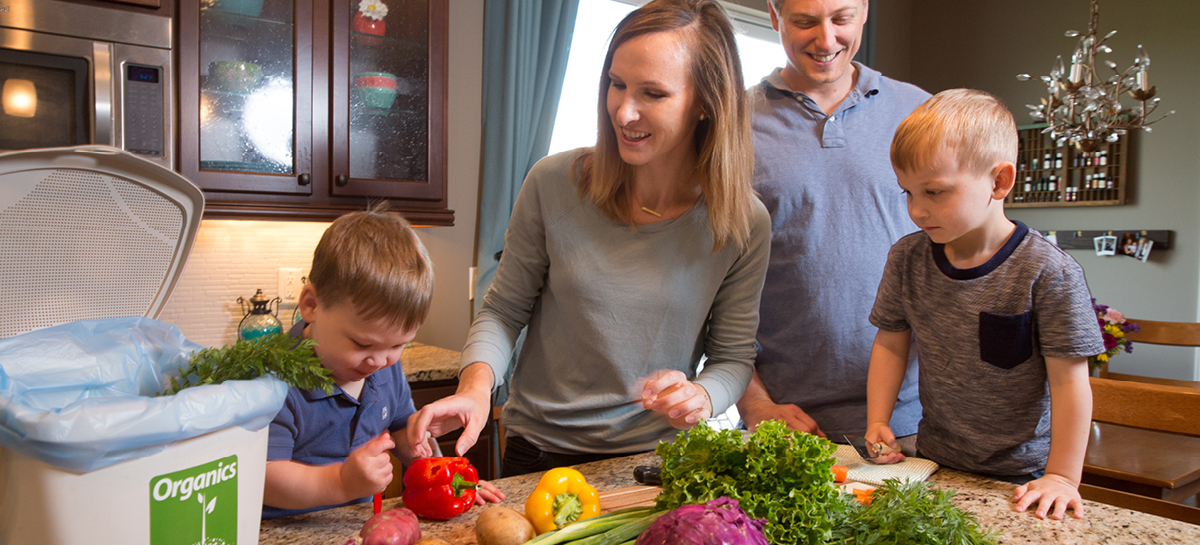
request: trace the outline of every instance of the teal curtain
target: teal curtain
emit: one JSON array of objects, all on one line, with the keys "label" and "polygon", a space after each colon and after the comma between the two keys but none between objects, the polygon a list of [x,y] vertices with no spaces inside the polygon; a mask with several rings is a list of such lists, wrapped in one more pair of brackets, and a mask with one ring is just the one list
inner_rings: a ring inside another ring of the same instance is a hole
[{"label": "teal curtain", "polygon": [[497,262],[494,256],[503,249],[503,239],[515,200],[526,175],[535,163],[547,154],[565,74],[579,0],[488,0],[485,8],[483,86],[484,90],[482,160],[474,310],[478,314],[483,297],[494,278]]}]

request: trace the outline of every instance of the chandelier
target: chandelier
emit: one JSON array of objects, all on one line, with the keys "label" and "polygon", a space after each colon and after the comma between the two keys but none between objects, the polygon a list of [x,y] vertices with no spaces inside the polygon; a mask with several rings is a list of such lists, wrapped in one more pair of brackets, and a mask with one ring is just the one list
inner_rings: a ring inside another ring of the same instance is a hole
[{"label": "chandelier", "polygon": [[[1117,64],[1109,59],[1102,62],[1113,73],[1105,79],[1096,69],[1098,53],[1108,54],[1113,50],[1104,43],[1116,34],[1116,30],[1110,31],[1102,38],[1097,38],[1099,11],[1098,0],[1091,0],[1091,12],[1086,35],[1072,29],[1065,33],[1065,37],[1078,37],[1079,41],[1072,56],[1070,69],[1065,68],[1062,55],[1058,56],[1049,74],[1040,78],[1047,86],[1048,97],[1041,99],[1041,105],[1028,105],[1031,117],[1048,125],[1042,133],[1049,133],[1059,146],[1070,143],[1082,151],[1096,151],[1102,142],[1115,142],[1128,131],[1140,129],[1150,133],[1152,124],[1175,112],[1173,110],[1151,121],[1147,118],[1157,108],[1160,98],[1155,97],[1155,88],[1148,85],[1149,58],[1141,44],[1133,65],[1123,71],[1117,71]],[[1126,93],[1139,103],[1132,108],[1126,108],[1120,102],[1122,95]],[[1032,80],[1029,74],[1019,74],[1016,79],[1023,81]]]}]

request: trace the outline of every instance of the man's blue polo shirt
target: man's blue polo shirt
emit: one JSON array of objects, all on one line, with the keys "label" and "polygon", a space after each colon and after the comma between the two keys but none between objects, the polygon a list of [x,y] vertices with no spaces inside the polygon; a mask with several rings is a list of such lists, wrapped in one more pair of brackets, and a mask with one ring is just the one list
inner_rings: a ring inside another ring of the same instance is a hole
[{"label": "man's blue polo shirt", "polygon": [[[267,460],[290,460],[314,466],[320,466],[343,462],[350,453],[385,431],[393,432],[406,427],[408,417],[415,412],[410,390],[400,364],[398,363],[374,373],[366,379],[359,399],[355,400],[336,385],[332,395],[319,390],[303,391],[294,387],[290,388],[283,407],[270,425]],[[294,515],[339,506],[331,505],[299,510],[280,509],[263,505],[263,519]],[[293,337],[301,337],[306,322],[300,321],[288,333]],[[345,505],[369,501],[369,496],[349,502]]]},{"label": "man's blue polo shirt", "polygon": [[[777,69],[751,90],[754,106],[752,122],[755,158],[754,185],[772,220],[771,254],[761,299],[756,367],[759,377],[775,403],[797,405],[813,418],[831,439],[841,442],[843,434],[863,435],[866,425],[866,378],[876,328],[868,320],[891,246],[916,227],[908,216],[906,197],[898,185],[888,154],[897,125],[931,95],[915,86],[888,78],[856,62],[858,76],[853,89],[831,114],[826,114],[811,97],[790,90]],[[908,368],[890,424],[897,437],[916,433],[921,411],[917,388],[917,367],[915,360]]]}]

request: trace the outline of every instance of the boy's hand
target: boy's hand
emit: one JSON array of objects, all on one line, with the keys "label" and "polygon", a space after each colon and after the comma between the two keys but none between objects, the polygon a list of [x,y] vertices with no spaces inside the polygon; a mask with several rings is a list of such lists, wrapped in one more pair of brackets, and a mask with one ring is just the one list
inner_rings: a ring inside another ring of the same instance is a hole
[{"label": "boy's hand", "polygon": [[1083,509],[1082,499],[1078,490],[1078,486],[1065,477],[1047,473],[1043,477],[1017,487],[1014,491],[1012,501],[1016,502],[1015,509],[1019,512],[1023,512],[1032,504],[1037,503],[1035,514],[1038,518],[1045,518],[1052,508],[1051,519],[1062,520],[1068,508],[1072,509],[1074,518],[1083,518]]},{"label": "boy's hand", "polygon": [[343,489],[350,498],[358,498],[381,493],[393,479],[393,469],[387,452],[396,446],[389,434],[384,432],[350,454],[342,465],[340,475]]},{"label": "boy's hand", "polygon": [[506,495],[491,483],[483,480],[479,480],[477,486],[475,504],[481,506],[487,503],[498,503],[504,500]]},{"label": "boy's hand", "polygon": [[894,433],[886,423],[876,422],[868,425],[867,431],[865,435],[868,445],[873,445],[877,443],[884,443],[897,451],[895,452],[882,455],[870,461],[876,464],[890,464],[900,462],[904,460],[905,456],[900,452],[900,448],[894,437]]},{"label": "boy's hand", "polygon": [[682,372],[675,370],[660,370],[639,381],[634,394],[645,409],[660,413],[665,416],[671,425],[678,429],[689,429],[701,420],[712,416],[712,405],[708,395],[702,386],[690,382]]}]

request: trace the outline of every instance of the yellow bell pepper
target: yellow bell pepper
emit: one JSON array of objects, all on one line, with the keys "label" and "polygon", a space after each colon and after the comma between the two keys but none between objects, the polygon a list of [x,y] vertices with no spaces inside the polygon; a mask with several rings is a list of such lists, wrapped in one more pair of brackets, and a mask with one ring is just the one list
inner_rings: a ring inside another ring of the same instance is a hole
[{"label": "yellow bell pepper", "polygon": [[564,467],[552,469],[544,474],[533,492],[527,499],[525,505],[525,514],[539,534],[562,528],[569,523],[593,517],[600,513],[600,501],[596,489],[586,483],[584,476],[576,470]]}]

